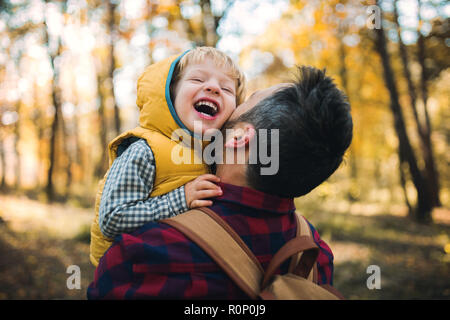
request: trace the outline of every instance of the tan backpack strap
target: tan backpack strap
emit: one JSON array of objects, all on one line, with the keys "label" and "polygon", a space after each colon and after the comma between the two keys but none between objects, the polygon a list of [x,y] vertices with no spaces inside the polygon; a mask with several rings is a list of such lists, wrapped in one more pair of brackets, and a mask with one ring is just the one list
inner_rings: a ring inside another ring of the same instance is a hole
[{"label": "tan backpack strap", "polygon": [[[297,222],[297,236],[308,236],[312,237],[313,241],[314,241],[313,235],[308,223],[304,217],[297,211],[295,211],[296,218]],[[296,255],[297,256],[292,257],[291,262],[289,268],[289,272],[293,273],[294,272],[294,268],[298,265],[298,261],[300,260],[302,254],[301,252]],[[315,283],[317,283],[317,264],[315,263],[312,269],[312,271],[309,275],[307,279],[314,282]]]},{"label": "tan backpack strap", "polygon": [[248,247],[242,239],[228,223],[227,223],[211,209],[206,207],[202,207],[202,208],[197,209],[205,213],[211,217],[214,221],[227,231],[232,238],[236,241],[249,257],[258,268],[261,273],[264,273],[264,270],[256,257],[253,253]]},{"label": "tan backpack strap", "polygon": [[211,210],[207,208],[200,208],[191,210],[171,218],[160,221],[173,227],[179,231],[202,248],[225,272],[250,298],[257,299],[260,292],[260,285],[262,281],[264,271],[257,259],[243,241],[231,227],[221,218]]},{"label": "tan backpack strap", "polygon": [[[297,223],[296,234],[297,237],[302,236],[306,236],[309,234],[309,230],[304,228],[301,224],[301,221],[298,219],[302,219],[302,218],[298,212],[296,210],[295,215]],[[292,258],[289,267],[288,272],[291,273],[295,270],[294,269],[298,263],[301,253],[296,253]]]},{"label": "tan backpack strap", "polygon": [[286,243],[273,257],[268,266],[262,282],[262,288],[266,287],[269,282],[272,278],[276,270],[280,267],[283,262],[292,257],[298,252],[302,253],[299,261],[292,273],[300,276],[306,279],[310,273],[312,268],[316,261],[319,251],[317,246],[311,237],[307,236],[297,236]]}]

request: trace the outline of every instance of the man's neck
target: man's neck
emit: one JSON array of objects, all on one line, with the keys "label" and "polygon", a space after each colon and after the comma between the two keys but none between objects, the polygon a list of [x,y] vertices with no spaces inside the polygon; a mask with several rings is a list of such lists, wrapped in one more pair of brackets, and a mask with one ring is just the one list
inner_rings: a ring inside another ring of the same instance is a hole
[{"label": "man's neck", "polygon": [[243,187],[249,187],[246,180],[245,173],[246,165],[240,164],[217,164],[216,169],[216,175],[220,178],[221,182],[230,184]]}]

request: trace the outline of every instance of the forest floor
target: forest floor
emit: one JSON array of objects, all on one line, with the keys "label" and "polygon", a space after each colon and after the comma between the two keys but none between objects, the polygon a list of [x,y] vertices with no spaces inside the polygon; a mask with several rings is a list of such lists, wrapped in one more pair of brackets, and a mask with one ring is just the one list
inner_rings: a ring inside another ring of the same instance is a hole
[{"label": "forest floor", "polygon": [[[433,212],[434,223],[427,225],[419,225],[406,218],[395,208],[380,208],[374,205],[354,203],[343,210],[331,209],[314,212],[305,208],[305,214],[334,252],[334,285],[349,299],[450,299],[450,209],[440,209]],[[86,299],[86,290],[93,278],[94,268],[89,261],[89,228],[93,213],[92,209],[83,209],[61,204],[48,205],[29,198],[0,194],[0,299]],[[67,280],[73,273],[66,273],[71,265],[79,266],[81,273],[81,289],[68,289]],[[371,265],[379,266],[380,273],[380,289],[367,289],[367,279],[371,276],[366,269]]]}]

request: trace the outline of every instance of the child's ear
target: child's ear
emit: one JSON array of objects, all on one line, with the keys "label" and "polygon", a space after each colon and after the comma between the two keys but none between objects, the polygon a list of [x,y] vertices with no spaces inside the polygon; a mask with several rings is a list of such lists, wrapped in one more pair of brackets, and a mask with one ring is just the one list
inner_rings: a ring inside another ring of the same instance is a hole
[{"label": "child's ear", "polygon": [[227,148],[236,148],[247,147],[249,144],[251,140],[255,138],[255,134],[256,132],[253,125],[247,123],[243,125],[243,126],[233,130],[232,134],[230,135],[224,145]]}]

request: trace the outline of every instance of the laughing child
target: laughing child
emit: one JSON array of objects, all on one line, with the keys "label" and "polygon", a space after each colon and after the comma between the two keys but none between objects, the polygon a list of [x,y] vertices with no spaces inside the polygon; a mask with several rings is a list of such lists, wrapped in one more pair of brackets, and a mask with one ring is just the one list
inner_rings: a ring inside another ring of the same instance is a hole
[{"label": "laughing child", "polygon": [[114,139],[109,145],[110,168],[100,183],[96,201],[96,215],[91,227],[90,261],[96,266],[99,260],[110,246],[114,237],[122,233],[128,233],[149,222],[172,217],[193,208],[212,205],[212,201],[207,199],[221,195],[222,191],[215,183],[219,182],[219,178],[209,172],[209,168],[202,160],[191,163],[176,164],[172,159],[172,149],[180,144],[173,137],[174,132],[182,130],[185,134],[181,138],[191,139],[193,144],[184,144],[183,151],[189,153],[193,158],[197,157],[193,145],[199,142],[204,148],[205,142],[199,141],[194,130],[194,123],[201,124],[202,134],[211,129],[220,129],[234,110],[244,99],[245,77],[231,58],[214,48],[208,47],[199,47],[180,55],[171,57],[150,66],[144,72],[138,80],[137,93],[137,104],[140,110],[139,127],[126,132]]}]

